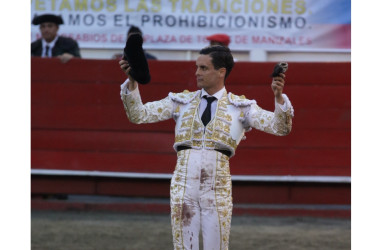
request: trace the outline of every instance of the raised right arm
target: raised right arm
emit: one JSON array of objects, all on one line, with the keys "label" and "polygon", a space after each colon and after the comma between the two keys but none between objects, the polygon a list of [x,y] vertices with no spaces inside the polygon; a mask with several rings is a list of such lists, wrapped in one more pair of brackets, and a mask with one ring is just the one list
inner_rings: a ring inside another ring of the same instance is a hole
[{"label": "raised right arm", "polygon": [[153,123],[165,120],[172,118],[172,115],[176,106],[172,100],[168,97],[158,101],[149,102],[145,104],[142,103],[141,97],[137,85],[131,92],[128,88],[129,80],[126,80],[121,86],[121,98],[128,117],[130,121],[137,124],[146,123]]}]

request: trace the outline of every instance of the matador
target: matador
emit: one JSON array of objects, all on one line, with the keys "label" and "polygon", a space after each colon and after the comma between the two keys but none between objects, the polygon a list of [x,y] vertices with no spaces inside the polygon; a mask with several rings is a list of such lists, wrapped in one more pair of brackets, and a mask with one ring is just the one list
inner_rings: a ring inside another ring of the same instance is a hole
[{"label": "matador", "polygon": [[196,79],[199,90],[193,92],[171,93],[164,99],[143,104],[140,95],[137,82],[131,77],[129,64],[125,59],[119,62],[121,69],[128,75],[128,79],[122,84],[120,94],[129,120],[135,124],[157,122],[173,118],[175,122],[175,142],[173,146],[177,154],[177,163],[171,180],[170,193],[171,219],[174,249],[199,249],[199,235],[201,230],[204,249],[215,250],[228,249],[232,212],[232,185],[229,164],[229,159],[235,155],[235,150],[247,131],[253,128],[268,133],[280,136],[289,134],[292,126],[293,108],[287,96],[283,93],[285,74],[281,73],[272,79],[271,87],[275,97],[275,108],[274,112],[267,111],[259,107],[255,101],[226,91],[225,82],[234,65],[233,57],[229,48],[221,46],[210,46],[202,49],[196,61]]}]

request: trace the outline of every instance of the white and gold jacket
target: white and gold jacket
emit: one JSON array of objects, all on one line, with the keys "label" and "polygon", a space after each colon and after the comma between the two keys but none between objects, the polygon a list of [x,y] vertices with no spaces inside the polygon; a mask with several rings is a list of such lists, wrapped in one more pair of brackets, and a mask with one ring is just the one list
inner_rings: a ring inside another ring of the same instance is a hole
[{"label": "white and gold jacket", "polygon": [[271,112],[264,110],[257,105],[256,101],[246,99],[245,96],[238,96],[231,93],[224,92],[222,98],[218,100],[216,111],[214,116],[205,129],[200,117],[198,110],[201,99],[201,90],[190,92],[186,90],[181,93],[171,93],[164,99],[143,104],[140,95],[138,88],[127,94],[127,80],[121,87],[121,98],[123,102],[126,113],[130,121],[137,124],[144,123],[154,123],[172,118],[176,121],[175,132],[175,138],[174,149],[181,145],[197,149],[201,148],[210,149],[218,149],[229,150],[233,156],[238,145],[243,138],[245,138],[244,133],[254,128],[268,133],[280,136],[289,134],[292,126],[293,108],[287,96],[283,93],[283,97],[286,103],[283,110],[277,102],[275,105],[275,111]]}]

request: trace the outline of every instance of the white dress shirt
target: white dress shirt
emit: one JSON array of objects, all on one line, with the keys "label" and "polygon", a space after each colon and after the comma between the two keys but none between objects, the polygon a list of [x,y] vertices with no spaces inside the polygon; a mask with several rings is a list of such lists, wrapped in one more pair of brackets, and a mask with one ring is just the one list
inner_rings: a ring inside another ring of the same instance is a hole
[{"label": "white dress shirt", "polygon": [[[58,37],[57,35],[53,41],[49,43],[47,42],[43,39],[42,40],[42,56],[40,57],[52,57],[52,49],[54,46],[58,38]],[[46,50],[46,46],[50,46],[49,47],[48,55],[46,56],[45,54]]]},{"label": "white dress shirt", "polygon": [[213,95],[209,95],[204,89],[202,89],[201,94],[201,101],[199,107],[199,116],[202,117],[202,115],[207,106],[207,101],[204,97],[203,99],[204,96],[210,97],[213,96],[217,99],[213,101],[211,105],[211,118],[212,120],[214,116],[216,111],[218,101],[223,95],[225,91],[225,87],[223,87],[223,88],[214,94]]}]

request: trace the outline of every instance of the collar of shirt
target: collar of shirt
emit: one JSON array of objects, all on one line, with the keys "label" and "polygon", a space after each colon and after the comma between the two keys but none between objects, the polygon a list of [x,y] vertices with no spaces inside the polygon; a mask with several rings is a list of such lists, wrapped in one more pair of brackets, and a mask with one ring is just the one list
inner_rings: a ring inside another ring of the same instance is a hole
[{"label": "collar of shirt", "polygon": [[[225,91],[225,87],[223,87],[223,88],[214,94],[213,96],[217,98],[218,99],[212,102],[211,107],[211,118],[212,120],[214,116],[216,111],[218,100],[221,99]],[[203,89],[202,88],[201,94],[201,98],[202,98],[199,107],[199,116],[201,117],[203,113],[203,112],[207,106],[207,101],[204,97],[203,99],[202,97],[206,95],[209,96],[211,96]]]},{"label": "collar of shirt", "polygon": [[[211,96],[217,97],[216,98],[217,100],[221,99],[221,98],[223,95],[225,91],[225,87],[223,87],[223,88]],[[202,88],[201,97],[205,96],[205,95],[209,97],[210,95],[203,89]]]},{"label": "collar of shirt", "polygon": [[50,49],[49,52],[50,55],[52,55],[51,53],[52,49],[54,46],[58,38],[58,36],[56,36],[54,40],[49,43],[47,42],[43,39],[42,40],[43,52],[43,56],[46,49],[47,44],[48,45]]}]

